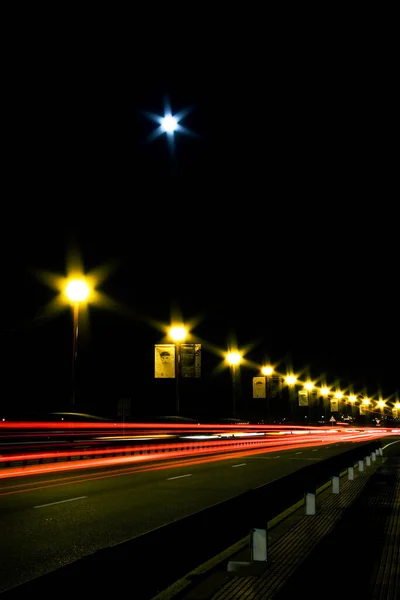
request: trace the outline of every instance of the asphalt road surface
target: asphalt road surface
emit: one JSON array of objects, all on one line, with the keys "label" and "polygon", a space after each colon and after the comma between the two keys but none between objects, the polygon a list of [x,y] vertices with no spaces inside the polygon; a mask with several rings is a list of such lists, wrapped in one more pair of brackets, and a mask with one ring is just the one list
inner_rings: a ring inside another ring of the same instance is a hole
[{"label": "asphalt road surface", "polygon": [[245,456],[236,455],[198,464],[180,460],[140,465],[67,472],[0,480],[0,511],[1,527],[0,550],[0,592],[46,573],[105,547],[119,543],[297,470],[314,461],[322,460],[355,446],[351,443],[339,443],[311,448],[304,448]]}]

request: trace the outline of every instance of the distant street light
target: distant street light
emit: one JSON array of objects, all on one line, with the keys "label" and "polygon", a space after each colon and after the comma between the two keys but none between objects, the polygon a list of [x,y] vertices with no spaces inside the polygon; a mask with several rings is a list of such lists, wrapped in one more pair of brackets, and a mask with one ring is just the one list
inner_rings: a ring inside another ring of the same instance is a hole
[{"label": "distant street light", "polygon": [[79,323],[79,310],[80,304],[85,303],[88,299],[91,291],[86,281],[82,278],[68,280],[65,290],[65,293],[73,309],[73,346],[72,369],[72,393],[71,402],[73,406],[76,401],[76,375],[77,353],[78,345]]},{"label": "distant street light", "polygon": [[176,381],[176,412],[178,416],[180,412],[179,382],[180,374],[181,351],[180,344],[187,338],[188,332],[186,328],[182,325],[175,325],[170,327],[169,332],[169,336],[175,344],[175,363],[176,371],[175,375]]},{"label": "distant street light", "polygon": [[382,418],[384,414],[384,411],[386,404],[384,400],[382,399],[380,399],[377,404],[380,409],[381,414]]},{"label": "distant street light", "polygon": [[357,399],[355,395],[354,394],[350,394],[348,398],[348,400],[351,405],[351,414],[354,420],[355,414],[355,403]]},{"label": "distant street light", "polygon": [[236,407],[237,385],[237,371],[236,367],[239,366],[242,360],[242,355],[237,351],[229,351],[226,356],[226,360],[230,366],[232,378],[232,407],[233,417],[237,416],[236,415]]},{"label": "distant street light", "polygon": [[273,367],[271,366],[263,366],[261,370],[262,374],[266,376],[271,376],[273,372]]}]

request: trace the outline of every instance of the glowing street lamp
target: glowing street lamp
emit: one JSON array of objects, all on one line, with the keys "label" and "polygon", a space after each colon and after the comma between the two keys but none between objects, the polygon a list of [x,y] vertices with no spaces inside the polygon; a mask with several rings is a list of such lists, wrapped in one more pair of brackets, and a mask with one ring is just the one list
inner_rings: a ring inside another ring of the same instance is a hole
[{"label": "glowing street lamp", "polygon": [[169,335],[172,340],[176,343],[177,343],[181,342],[185,340],[187,336],[187,331],[185,327],[183,326],[172,326],[169,331]]},{"label": "glowing street lamp", "polygon": [[296,384],[297,380],[297,378],[293,375],[290,375],[286,376],[285,380],[287,384],[287,385],[292,386]]},{"label": "glowing street lamp", "polygon": [[377,404],[380,409],[382,416],[384,413],[384,409],[386,405],[385,401],[382,399],[380,399]]},{"label": "glowing street lamp", "polygon": [[314,386],[315,385],[311,382],[307,382],[304,384],[304,388],[308,391],[309,391],[309,392],[313,390]]},{"label": "glowing street lamp", "polygon": [[89,286],[83,277],[79,278],[70,279],[67,283],[65,290],[66,296],[73,308],[73,348],[72,371],[72,394],[71,403],[74,405],[76,401],[76,375],[77,353],[78,345],[79,323],[79,309],[80,305],[87,302],[91,291]]},{"label": "glowing street lamp", "polygon": [[353,420],[355,416],[355,409],[356,395],[352,394],[351,393],[348,397],[348,402],[350,403],[351,407],[351,413]]},{"label": "glowing street lamp", "polygon": [[176,380],[176,412],[179,416],[180,408],[179,385],[180,371],[181,355],[181,351],[180,344],[185,341],[188,335],[187,329],[182,325],[172,325],[169,330],[169,336],[175,344],[175,358],[176,372],[175,376]]},{"label": "glowing street lamp", "polygon": [[237,384],[237,368],[240,364],[242,360],[242,355],[237,351],[229,351],[226,356],[226,360],[230,366],[231,370],[232,378],[232,407],[233,417],[237,416],[236,415],[236,406]]},{"label": "glowing street lamp", "polygon": [[266,376],[271,376],[273,372],[273,367],[271,366],[263,366],[261,370],[262,374]]}]

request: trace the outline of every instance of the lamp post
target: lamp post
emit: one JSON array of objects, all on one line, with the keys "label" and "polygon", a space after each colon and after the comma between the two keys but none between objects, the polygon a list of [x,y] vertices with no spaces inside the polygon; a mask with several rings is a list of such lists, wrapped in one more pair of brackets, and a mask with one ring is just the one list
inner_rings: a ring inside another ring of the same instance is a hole
[{"label": "lamp post", "polygon": [[262,374],[266,377],[266,411],[267,423],[269,422],[270,412],[269,408],[270,396],[270,378],[273,373],[273,367],[269,365],[264,365],[261,370]]},{"label": "lamp post", "polygon": [[305,390],[307,391],[308,411],[308,424],[310,424],[311,416],[311,393],[314,387],[314,385],[311,381],[307,381],[304,385]]},{"label": "lamp post", "polygon": [[328,388],[325,386],[320,389],[320,393],[323,399],[324,417],[325,426],[326,424],[327,408],[327,404],[329,400],[329,388]]},{"label": "lamp post", "polygon": [[236,415],[236,407],[237,385],[237,366],[240,365],[242,358],[241,354],[237,351],[230,351],[226,356],[226,360],[230,366],[232,378],[232,413],[234,418]]},{"label": "lamp post", "polygon": [[179,377],[180,379],[180,344],[186,339],[187,335],[187,329],[182,325],[175,325],[170,327],[169,332],[169,336],[175,344],[175,366],[176,374],[175,372],[176,386],[176,412],[178,416],[180,412]]},{"label": "lamp post", "polygon": [[292,422],[293,420],[293,411],[294,413],[293,405],[295,401],[294,395],[295,385],[297,381],[297,380],[296,376],[292,375],[288,375],[285,377],[285,381],[288,386],[289,390],[289,411]]},{"label": "lamp post", "polygon": [[337,391],[336,391],[334,396],[337,401],[338,415],[339,418],[340,416],[340,403],[343,399],[343,392],[339,390]]},{"label": "lamp post", "polygon": [[378,402],[378,407],[380,408],[381,418],[381,425],[383,425],[383,421],[385,405],[386,405],[385,401],[382,399],[381,398]]},{"label": "lamp post", "polygon": [[355,407],[356,397],[354,394],[350,394],[348,399],[351,405],[351,414],[353,421],[355,418]]},{"label": "lamp post", "polygon": [[86,302],[89,296],[90,290],[88,285],[84,279],[80,278],[81,279],[71,279],[67,284],[65,292],[67,297],[71,304],[73,311],[73,343],[72,348],[73,352],[72,361],[72,388],[71,403],[73,406],[76,402],[76,375],[77,355],[78,345],[79,323],[79,310],[80,304]]}]

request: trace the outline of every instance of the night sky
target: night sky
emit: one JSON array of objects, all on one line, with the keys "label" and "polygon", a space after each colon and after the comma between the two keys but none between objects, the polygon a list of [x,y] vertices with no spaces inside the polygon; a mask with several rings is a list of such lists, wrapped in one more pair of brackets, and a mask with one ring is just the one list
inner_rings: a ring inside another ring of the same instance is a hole
[{"label": "night sky", "polygon": [[[67,256],[80,254],[86,271],[108,264],[109,276],[98,288],[114,300],[113,308],[89,307],[89,324],[81,328],[79,373],[81,401],[100,413],[113,412],[119,397],[131,397],[136,405],[161,412],[163,399],[173,393],[153,380],[153,345],[163,337],[152,322],[168,323],[173,311],[180,310],[185,321],[196,320],[195,336],[224,350],[233,339],[241,347],[252,345],[247,358],[260,364],[267,358],[283,372],[290,363],[296,372],[308,368],[313,379],[325,372],[327,380],[386,397],[399,390],[398,231],[395,203],[398,193],[393,148],[394,90],[388,62],[385,67],[374,52],[315,51],[310,46],[267,64],[260,57],[229,54],[183,57],[179,63],[136,57],[131,66],[86,55],[53,54],[44,48],[31,53],[25,50],[5,72],[6,108],[2,114],[3,145],[2,262],[2,411],[63,409],[69,396],[72,331],[70,308],[49,317],[43,309],[55,294],[37,275],[42,270],[65,275]],[[230,394],[228,373],[215,374],[220,358],[203,348],[203,387],[186,393],[197,395],[193,402],[212,410]],[[181,123],[195,135],[176,135],[172,153],[165,135],[149,142],[148,137],[157,126],[142,111],[163,115],[165,100],[171,102],[172,112],[191,109]],[[242,369],[243,389],[250,398],[252,369]]]}]

